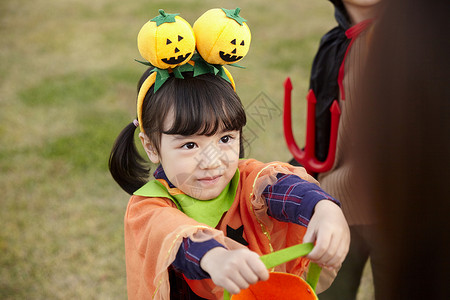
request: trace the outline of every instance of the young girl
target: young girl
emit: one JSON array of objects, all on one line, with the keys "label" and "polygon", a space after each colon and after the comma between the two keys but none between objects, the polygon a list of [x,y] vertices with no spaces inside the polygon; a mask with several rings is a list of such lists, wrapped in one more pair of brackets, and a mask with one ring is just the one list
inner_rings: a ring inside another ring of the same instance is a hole
[{"label": "young girl", "polygon": [[[265,164],[252,159],[243,159],[242,130],[247,120],[242,104],[233,87],[230,75],[227,80],[214,72],[196,76],[190,71],[172,75],[155,91],[154,83],[150,87],[146,84],[150,69],[141,78],[139,89],[145,95],[138,105],[139,125],[136,120],[128,125],[117,138],[110,157],[110,170],[114,178],[124,190],[133,195],[130,199],[125,217],[125,241],[128,295],[130,299],[220,299],[224,288],[234,294],[260,280],[267,280],[269,275],[259,256],[303,242],[313,242],[317,245],[309,255],[279,266],[275,270],[300,275],[305,271],[310,260],[324,266],[326,271],[332,271],[339,268],[347,252],[349,241],[348,227],[336,200],[319,188],[316,181],[301,168],[278,162]],[[150,169],[133,143],[136,126],[140,128],[139,138],[150,161],[159,165],[154,174],[155,179],[147,182]]]}]

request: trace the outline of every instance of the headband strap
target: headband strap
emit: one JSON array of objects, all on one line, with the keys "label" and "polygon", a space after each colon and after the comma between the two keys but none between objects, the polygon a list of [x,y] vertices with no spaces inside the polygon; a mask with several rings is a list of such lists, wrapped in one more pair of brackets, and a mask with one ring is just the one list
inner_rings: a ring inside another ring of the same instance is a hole
[{"label": "headband strap", "polygon": [[137,99],[137,118],[139,126],[141,132],[144,132],[143,128],[142,115],[142,108],[143,102],[148,91],[154,83],[156,78],[156,74],[155,72],[149,75],[143,83],[139,90],[138,96]]}]

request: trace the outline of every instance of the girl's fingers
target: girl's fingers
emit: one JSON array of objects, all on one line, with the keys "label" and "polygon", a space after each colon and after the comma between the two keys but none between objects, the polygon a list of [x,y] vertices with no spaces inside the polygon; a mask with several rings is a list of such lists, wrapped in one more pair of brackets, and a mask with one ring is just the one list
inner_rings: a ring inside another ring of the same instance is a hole
[{"label": "girl's fingers", "polygon": [[247,289],[251,284],[255,284],[260,280],[267,280],[269,276],[268,271],[265,266],[256,253],[251,253],[247,260],[240,265],[238,269],[239,274],[230,278],[236,285],[240,289]]},{"label": "girl's fingers", "polygon": [[250,266],[247,265],[247,266],[240,269],[240,274],[247,284],[252,284],[256,283],[259,279],[259,278],[255,273]]},{"label": "girl's fingers", "polygon": [[341,234],[341,235],[334,236],[333,244],[336,244],[332,246],[336,248],[336,250],[326,264],[333,267],[337,269],[341,266],[348,252],[349,248],[350,238],[349,236],[345,234]]},{"label": "girl's fingers", "polygon": [[[348,250],[348,243],[339,239],[333,235],[329,241],[329,245],[325,247],[323,252],[321,256],[315,257],[312,260],[322,266],[336,269],[340,268],[341,265],[347,254]],[[318,256],[322,252],[322,248],[318,247]]]},{"label": "girl's fingers", "polygon": [[247,258],[246,262],[242,264],[239,269],[240,274],[248,284],[254,284],[260,280],[266,280],[268,277],[268,272],[264,264],[256,253],[251,253]]},{"label": "girl's fingers", "polygon": [[328,265],[332,266],[336,269],[339,269],[343,262],[348,252],[348,244],[346,243],[341,243],[340,242],[339,247],[335,255],[328,263]]},{"label": "girl's fingers", "polygon": [[267,280],[269,276],[269,273],[264,264],[261,260],[259,255],[253,252],[251,257],[249,257],[248,264],[249,268],[254,275],[257,276],[257,280]]},{"label": "girl's fingers", "polygon": [[330,261],[332,261],[336,254],[338,245],[333,244],[334,241],[332,236],[331,238],[325,252],[323,254],[319,259],[319,263],[323,264],[325,266],[330,266]]},{"label": "girl's fingers", "polygon": [[[315,241],[315,232],[312,226],[309,226],[307,229],[305,234],[303,238],[303,243],[314,243]],[[311,225],[311,223],[309,224]]]},{"label": "girl's fingers", "polygon": [[225,289],[231,294],[239,294],[240,290],[239,286],[233,281],[231,280],[227,280],[229,281],[223,282],[225,283],[221,286]]},{"label": "girl's fingers", "polygon": [[229,280],[225,281],[231,286],[231,289],[229,289],[224,286],[230,293],[237,294],[241,291],[239,290],[245,289],[249,287],[249,283],[247,281],[241,274],[241,270],[237,270],[237,272],[235,272],[226,278]]},{"label": "girl's fingers", "polygon": [[254,269],[253,270],[258,277],[259,280],[265,281],[269,279],[269,273],[264,264],[262,264],[262,265]]},{"label": "girl's fingers", "polygon": [[307,256],[307,258],[311,259],[312,261],[320,263],[320,260],[321,262],[323,256],[326,255],[327,251],[330,247],[331,235],[325,232],[322,232],[316,236],[316,238],[315,245],[313,249]]},{"label": "girl's fingers", "polygon": [[269,273],[264,264],[260,259],[259,256],[258,256],[254,263],[249,264],[249,266],[251,269],[252,273],[256,276],[257,276],[257,281],[260,280],[266,281],[269,277]]}]

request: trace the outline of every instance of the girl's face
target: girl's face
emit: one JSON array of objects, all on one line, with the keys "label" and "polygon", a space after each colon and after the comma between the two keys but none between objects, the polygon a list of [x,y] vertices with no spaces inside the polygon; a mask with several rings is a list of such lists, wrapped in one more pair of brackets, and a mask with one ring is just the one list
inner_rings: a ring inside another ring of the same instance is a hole
[{"label": "girl's face", "polygon": [[[210,136],[202,135],[193,135],[187,136],[162,134],[159,149],[159,153],[157,153],[145,134],[140,135],[144,147],[150,159],[154,163],[161,163],[168,179],[178,188],[184,193],[194,198],[201,200],[209,200],[217,197],[231,180],[235,173],[238,166],[240,135],[239,131],[224,131],[218,130],[215,134]],[[165,129],[169,128],[173,121],[173,117],[168,117],[165,122]]]}]

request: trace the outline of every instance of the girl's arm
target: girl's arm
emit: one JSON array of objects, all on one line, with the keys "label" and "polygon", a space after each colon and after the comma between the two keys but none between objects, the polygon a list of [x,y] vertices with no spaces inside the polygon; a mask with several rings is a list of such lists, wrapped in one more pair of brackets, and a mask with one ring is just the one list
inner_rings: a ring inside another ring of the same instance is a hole
[{"label": "girl's arm", "polygon": [[268,215],[280,221],[295,223],[307,227],[314,212],[315,207],[320,200],[329,200],[340,206],[339,201],[335,199],[330,195],[325,192],[316,184],[303,179],[296,175],[292,174],[282,174],[280,173],[276,175],[277,179],[272,185],[268,185],[264,190],[262,194],[264,197],[268,207]]},{"label": "girl's arm", "polygon": [[338,269],[342,263],[348,251],[350,239],[350,235],[347,223],[339,206],[339,202],[321,189],[318,185],[302,179],[299,176],[291,174],[277,174],[277,180],[274,184],[267,186],[262,194],[265,198],[268,208],[268,214],[272,217],[280,221],[295,223],[304,226],[308,228],[304,237],[303,242],[312,242],[316,244],[314,249],[307,257],[313,261],[323,266]]},{"label": "girl's arm", "polygon": [[200,266],[200,261],[206,253],[214,248],[219,247],[225,248],[226,247],[213,239],[208,240],[203,242],[194,242],[188,238],[184,238],[182,243],[179,248],[175,259],[172,265],[179,271],[188,279],[198,280],[208,278],[211,276],[203,270]]}]

